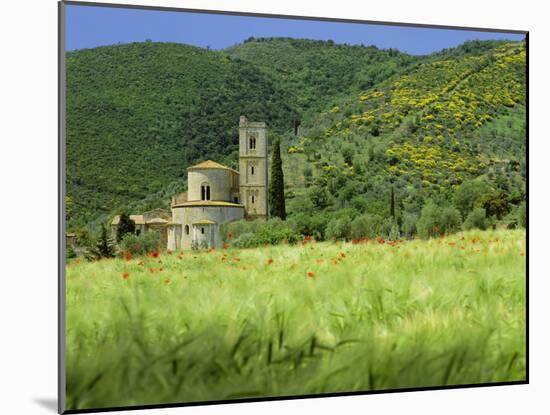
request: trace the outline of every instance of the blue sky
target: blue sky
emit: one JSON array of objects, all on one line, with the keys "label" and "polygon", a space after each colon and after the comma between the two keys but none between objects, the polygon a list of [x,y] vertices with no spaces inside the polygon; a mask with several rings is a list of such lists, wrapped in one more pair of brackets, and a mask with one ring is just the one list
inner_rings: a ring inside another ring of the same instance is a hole
[{"label": "blue sky", "polygon": [[426,54],[446,48],[456,46],[467,40],[505,39],[520,40],[524,38],[523,34],[421,28],[410,27],[301,20],[166,11],[68,5],[66,16],[66,49],[71,50],[121,43],[141,42],[147,39],[160,42],[175,42],[216,49],[222,49],[241,42],[251,36],[258,37],[278,36],[327,40],[331,39],[338,43],[374,45],[380,48],[395,48],[411,54]]}]

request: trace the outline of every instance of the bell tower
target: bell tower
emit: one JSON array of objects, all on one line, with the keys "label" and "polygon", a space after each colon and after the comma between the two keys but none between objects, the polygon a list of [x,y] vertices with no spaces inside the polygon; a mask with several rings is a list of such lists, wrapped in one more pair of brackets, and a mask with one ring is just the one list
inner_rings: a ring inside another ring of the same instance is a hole
[{"label": "bell tower", "polygon": [[268,181],[267,158],[267,130],[265,122],[249,122],[245,116],[241,116],[239,123],[239,177],[240,199],[245,208],[245,214],[247,218],[252,219],[260,218],[264,219],[268,219],[268,202],[267,191]]}]

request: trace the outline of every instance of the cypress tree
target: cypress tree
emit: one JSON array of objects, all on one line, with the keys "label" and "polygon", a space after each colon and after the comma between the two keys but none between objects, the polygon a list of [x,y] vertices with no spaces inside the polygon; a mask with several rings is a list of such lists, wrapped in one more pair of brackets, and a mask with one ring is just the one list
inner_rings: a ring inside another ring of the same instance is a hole
[{"label": "cypress tree", "polygon": [[120,216],[119,222],[116,233],[116,238],[117,242],[120,242],[125,234],[135,234],[135,225],[134,221],[130,218],[129,213],[123,212]]},{"label": "cypress tree", "polygon": [[280,150],[280,142],[277,138],[273,145],[272,155],[271,178],[269,185],[269,208],[271,217],[278,217],[285,221],[286,215],[284,189],[284,180]]},{"label": "cypress tree", "polygon": [[390,214],[393,219],[395,219],[395,202],[394,191],[394,187],[392,184],[391,188],[391,192],[390,209]]},{"label": "cypress tree", "polygon": [[115,249],[114,248],[112,239],[109,237],[107,229],[103,224],[101,228],[101,233],[99,239],[97,240],[95,248],[92,249],[92,254],[97,258],[109,258],[114,257],[115,253]]}]

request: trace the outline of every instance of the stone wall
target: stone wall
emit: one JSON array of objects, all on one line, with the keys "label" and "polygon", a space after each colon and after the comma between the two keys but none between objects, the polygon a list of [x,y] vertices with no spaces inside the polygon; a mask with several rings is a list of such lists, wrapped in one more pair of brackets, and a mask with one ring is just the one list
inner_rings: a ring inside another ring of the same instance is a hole
[{"label": "stone wall", "polygon": [[[192,245],[193,231],[193,223],[205,220],[216,222],[212,225],[203,225],[209,228],[209,231],[212,235],[212,246],[218,248],[223,246],[223,242],[219,230],[220,225],[227,222],[243,219],[245,210],[241,207],[230,207],[226,206],[222,207],[212,206],[189,206],[187,207],[174,207],[172,211],[173,215],[172,220],[175,223],[181,224],[181,240],[180,245],[181,249],[191,249]],[[178,241],[174,241],[171,246],[176,246]]]},{"label": "stone wall", "polygon": [[201,186],[207,183],[210,187],[210,200],[227,201],[233,201],[232,196],[232,189],[234,188],[235,178],[236,174],[230,170],[226,169],[210,169],[194,169],[188,172],[188,188],[187,197],[188,201],[194,201],[201,200]]}]

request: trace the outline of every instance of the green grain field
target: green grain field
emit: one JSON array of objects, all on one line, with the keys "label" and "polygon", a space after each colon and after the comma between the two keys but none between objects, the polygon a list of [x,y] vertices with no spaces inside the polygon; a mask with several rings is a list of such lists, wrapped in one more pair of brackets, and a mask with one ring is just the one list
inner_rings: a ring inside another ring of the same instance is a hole
[{"label": "green grain field", "polygon": [[373,241],[359,243],[311,242],[243,250],[236,249],[166,253],[153,257],[107,259],[94,262],[73,259],[66,267],[67,337],[67,409],[73,409],[297,395],[526,380],[526,262],[525,230],[499,230],[461,233],[444,238],[393,243]]}]

